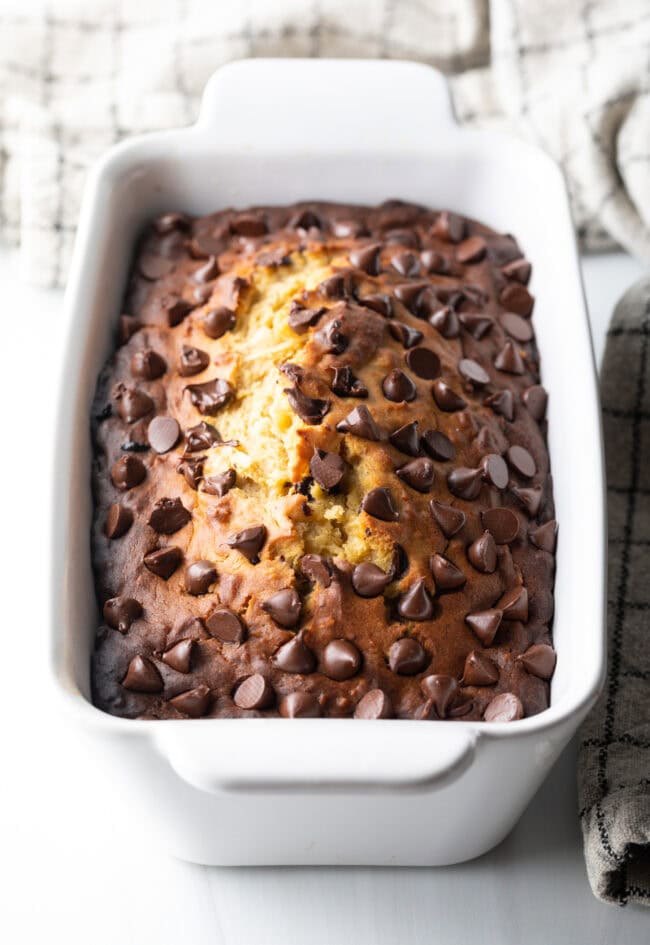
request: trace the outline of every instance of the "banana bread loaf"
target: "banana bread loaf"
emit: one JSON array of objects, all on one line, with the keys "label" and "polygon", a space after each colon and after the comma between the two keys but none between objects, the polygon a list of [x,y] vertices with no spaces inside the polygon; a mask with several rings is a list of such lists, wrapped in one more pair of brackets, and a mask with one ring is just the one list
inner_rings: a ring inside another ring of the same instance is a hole
[{"label": "banana bread loaf", "polygon": [[513,721],[546,708],[555,659],[550,635],[556,530],[545,430],[546,393],[541,385],[531,314],[534,301],[527,288],[531,268],[513,237],[450,213],[392,200],[374,208],[320,203],[223,211],[199,218],[169,212],[155,220],[141,238],[128,284],[116,350],[99,378],[93,413],[95,514],[92,541],[97,593],[103,618],[96,637],[92,673],[94,701],[111,714],[145,718],[227,717],[260,715]]}]

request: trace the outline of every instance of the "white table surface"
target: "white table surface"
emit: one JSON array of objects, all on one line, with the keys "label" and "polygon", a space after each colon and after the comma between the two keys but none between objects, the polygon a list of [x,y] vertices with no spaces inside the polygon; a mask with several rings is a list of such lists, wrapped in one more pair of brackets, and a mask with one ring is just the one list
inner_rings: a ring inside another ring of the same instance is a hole
[{"label": "white table surface", "polygon": [[[574,745],[567,749],[515,830],[499,848],[476,861],[447,869],[222,869],[191,866],[161,855],[133,823],[99,757],[38,696],[43,666],[48,508],[42,477],[48,468],[52,396],[60,349],[60,294],[35,291],[18,282],[15,258],[0,252],[2,320],[0,511],[3,580],[0,610],[0,650],[4,681],[1,696],[0,720],[0,939],[8,945],[43,942],[66,945],[222,945],[326,945],[433,945],[465,945],[473,940],[484,945],[636,945],[650,938],[650,911],[629,907],[623,910],[603,905],[593,898],[586,879],[576,807]],[[642,272],[639,264],[620,253],[584,259],[585,280],[598,357],[602,352],[607,322],[617,297]]]}]

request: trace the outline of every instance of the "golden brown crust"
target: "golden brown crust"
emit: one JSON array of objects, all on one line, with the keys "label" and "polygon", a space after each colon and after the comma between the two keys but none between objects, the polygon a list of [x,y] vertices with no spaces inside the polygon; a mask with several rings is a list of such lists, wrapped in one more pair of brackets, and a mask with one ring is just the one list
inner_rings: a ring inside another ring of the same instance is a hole
[{"label": "golden brown crust", "polygon": [[[93,555],[99,601],[113,600],[99,629],[92,666],[95,704],[117,715],[153,718],[297,714],[352,715],[365,694],[379,689],[358,712],[402,717],[478,719],[499,693],[514,693],[528,716],[548,705],[548,682],[526,669],[536,662],[518,659],[531,645],[551,643],[554,526],[537,536],[537,526],[554,518],[537,354],[529,315],[533,301],[522,282],[530,272],[515,241],[470,220],[393,201],[373,209],[317,203],[216,213],[196,220],[170,214],[154,222],[141,241],[125,300],[124,339],[100,376],[94,407],[94,498]],[[470,625],[466,616],[499,609],[496,631],[489,620]],[[218,429],[221,443],[198,428],[202,422]],[[462,528],[450,520],[449,506],[464,513]],[[285,700],[294,690],[313,695],[312,700]]]}]

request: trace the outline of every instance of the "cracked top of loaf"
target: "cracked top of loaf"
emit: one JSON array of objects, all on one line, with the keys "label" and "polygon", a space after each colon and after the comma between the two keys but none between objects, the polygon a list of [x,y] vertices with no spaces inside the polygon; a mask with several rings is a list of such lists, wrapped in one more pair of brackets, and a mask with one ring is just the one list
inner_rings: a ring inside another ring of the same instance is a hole
[{"label": "cracked top of loaf", "polygon": [[546,394],[541,386],[528,283],[531,268],[514,238],[452,213],[391,201],[375,207],[312,203],[224,211],[197,218],[170,212],[153,221],[140,240],[128,283],[116,349],[99,378],[93,413],[95,515],[92,540],[97,592],[103,615],[92,658],[95,704],[116,715],[149,718],[264,716],[513,720],[545,709],[555,660],[550,633],[556,528],[545,436]]}]

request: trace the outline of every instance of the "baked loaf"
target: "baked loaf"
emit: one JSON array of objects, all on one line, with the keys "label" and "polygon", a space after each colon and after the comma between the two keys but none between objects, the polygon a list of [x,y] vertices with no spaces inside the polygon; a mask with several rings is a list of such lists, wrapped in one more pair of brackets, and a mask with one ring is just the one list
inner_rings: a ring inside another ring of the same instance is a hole
[{"label": "baked loaf", "polygon": [[531,319],[530,266],[513,238],[448,212],[391,201],[374,208],[318,203],[222,212],[198,218],[170,212],[153,221],[140,242],[127,289],[117,349],[100,376],[94,408],[94,570],[102,614],[93,657],[93,691],[96,705],[120,716],[148,718],[219,717],[263,715],[511,721],[545,709],[555,660],[550,635],[556,528],[545,436],[545,399]]}]

